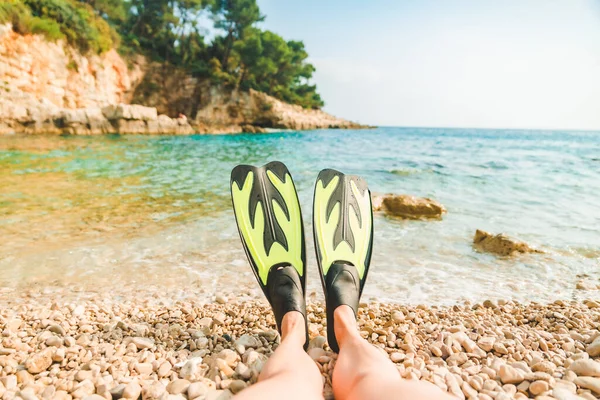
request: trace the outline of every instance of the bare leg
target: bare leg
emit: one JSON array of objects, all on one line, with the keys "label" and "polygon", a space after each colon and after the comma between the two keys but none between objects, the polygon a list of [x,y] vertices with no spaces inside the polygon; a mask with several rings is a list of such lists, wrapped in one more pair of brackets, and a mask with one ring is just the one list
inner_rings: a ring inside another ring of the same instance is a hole
[{"label": "bare leg", "polygon": [[378,399],[452,400],[451,397],[432,384],[419,381],[403,380],[394,364],[359,335],[353,310],[349,307],[344,305],[339,307],[334,311],[335,327],[335,333],[340,349],[339,355],[333,373],[333,389],[336,400],[357,399],[365,400]]},{"label": "bare leg", "polygon": [[282,320],[282,342],[266,363],[259,377],[258,383],[249,387],[236,396],[235,400],[254,399],[268,400],[273,399],[323,399],[323,382],[318,368],[315,363],[303,349],[305,338],[305,326],[304,317],[299,312],[293,311],[286,314]]}]

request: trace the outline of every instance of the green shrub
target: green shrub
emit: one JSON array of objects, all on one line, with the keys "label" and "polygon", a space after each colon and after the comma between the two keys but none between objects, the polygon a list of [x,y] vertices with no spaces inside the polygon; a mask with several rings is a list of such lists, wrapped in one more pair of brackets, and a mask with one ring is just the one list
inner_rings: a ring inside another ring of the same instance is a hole
[{"label": "green shrub", "polygon": [[31,15],[28,8],[19,1],[15,0],[7,0],[9,1],[0,3],[0,23],[11,23],[15,31],[21,33],[29,33],[29,22],[31,18]]},{"label": "green shrub", "polygon": [[72,60],[66,65],[67,69],[75,71],[78,71],[78,64],[73,60]]},{"label": "green shrub", "polygon": [[92,52],[101,53],[112,48],[113,44],[111,29],[107,22],[97,15],[92,7],[84,3],[78,2],[75,0],[23,0],[25,5],[29,7],[32,15],[39,18],[52,20],[59,24],[62,33],[70,44],[78,48],[83,52],[94,51]]},{"label": "green shrub", "polygon": [[0,5],[0,23],[11,23],[15,31],[22,34],[43,34],[50,40],[66,39],[68,43],[78,48],[84,53],[90,51],[101,53],[107,51],[118,44],[118,35],[102,17],[98,16],[92,7],[76,0],[1,0]]},{"label": "green shrub", "polygon": [[65,35],[61,31],[61,27],[56,21],[49,19],[44,18],[32,17],[29,23],[29,27],[30,33],[36,34],[40,34],[44,35],[48,39],[52,41],[60,40],[65,38]]}]

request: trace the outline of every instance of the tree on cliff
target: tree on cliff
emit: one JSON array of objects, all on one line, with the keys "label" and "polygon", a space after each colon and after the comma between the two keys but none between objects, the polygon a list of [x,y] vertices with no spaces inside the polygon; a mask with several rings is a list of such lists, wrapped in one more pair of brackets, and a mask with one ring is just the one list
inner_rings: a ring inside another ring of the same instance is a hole
[{"label": "tree on cliff", "polygon": [[237,42],[236,50],[239,54],[240,66],[241,73],[239,79],[239,86],[243,89],[254,89],[270,94],[287,102],[301,105],[305,107],[321,107],[323,103],[314,86],[308,84],[315,70],[313,65],[306,62],[308,55],[304,48],[304,43],[297,41],[286,41],[278,35],[270,31],[263,31],[253,28],[248,31],[247,39]]},{"label": "tree on cliff", "polygon": [[258,22],[264,21],[265,16],[261,14],[258,6],[255,0],[215,0],[211,7],[215,24],[215,28],[223,30],[226,35],[224,39],[225,44],[221,62],[222,70],[228,73],[229,59],[234,43],[245,39],[245,33],[251,26]]}]

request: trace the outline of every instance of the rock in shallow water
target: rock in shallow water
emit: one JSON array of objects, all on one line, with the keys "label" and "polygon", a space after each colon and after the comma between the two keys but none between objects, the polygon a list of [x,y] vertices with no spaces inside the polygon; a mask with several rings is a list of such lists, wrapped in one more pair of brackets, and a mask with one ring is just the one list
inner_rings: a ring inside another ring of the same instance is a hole
[{"label": "rock in shallow water", "polygon": [[543,253],[543,251],[533,248],[525,243],[509,237],[504,234],[497,234],[495,235],[481,230],[477,230],[473,240],[473,244],[476,249],[502,256],[509,256],[521,253]]},{"label": "rock in shallow water", "polygon": [[392,194],[378,195],[372,194],[372,203],[374,211],[383,211],[387,214],[396,217],[408,219],[437,219],[441,218],[443,214],[447,212],[446,208],[437,201],[427,198],[421,198],[410,195],[398,195]]}]

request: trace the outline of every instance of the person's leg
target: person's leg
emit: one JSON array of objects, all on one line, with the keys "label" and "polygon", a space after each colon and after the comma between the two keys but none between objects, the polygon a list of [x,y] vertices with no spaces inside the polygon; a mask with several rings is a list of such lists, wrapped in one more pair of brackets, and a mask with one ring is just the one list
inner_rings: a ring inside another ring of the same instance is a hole
[{"label": "person's leg", "polygon": [[282,342],[264,366],[257,383],[240,392],[235,398],[237,400],[254,399],[323,399],[323,383],[320,372],[314,361],[308,355],[303,348],[305,341],[305,323],[303,314],[293,311],[288,313],[283,317],[281,326],[282,334]]},{"label": "person's leg", "polygon": [[333,389],[336,400],[357,399],[363,400],[378,399],[451,400],[452,398],[434,385],[426,382],[406,380],[402,379],[395,365],[386,357],[360,336],[353,310],[347,306],[343,305],[334,310],[335,326],[335,334],[340,350],[333,374]]}]

